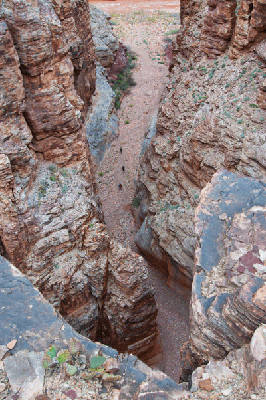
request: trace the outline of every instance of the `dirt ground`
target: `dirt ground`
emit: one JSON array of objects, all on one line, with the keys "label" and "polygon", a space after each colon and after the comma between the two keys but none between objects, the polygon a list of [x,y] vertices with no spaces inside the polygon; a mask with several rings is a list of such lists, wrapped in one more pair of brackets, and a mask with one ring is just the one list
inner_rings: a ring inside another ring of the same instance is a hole
[{"label": "dirt ground", "polygon": [[[151,119],[158,109],[160,98],[167,80],[169,62],[165,55],[165,48],[172,36],[168,33],[178,29],[178,17],[164,12],[153,11],[124,14],[115,14],[113,18],[114,30],[121,41],[137,54],[138,59],[133,74],[136,84],[124,98],[118,111],[119,123],[118,137],[106,152],[97,172],[97,184],[103,207],[107,229],[111,237],[138,251],[134,243],[134,237],[137,229],[131,211],[131,205],[134,198],[136,171],[139,164],[139,157],[145,133],[150,125]],[[180,360],[179,351],[182,344],[188,337],[188,316],[189,300],[181,295],[178,290],[173,290],[166,286],[166,278],[160,271],[149,265],[150,280],[155,289],[155,295],[159,311],[158,317],[163,353],[163,358],[159,367],[175,380],[179,379]],[[119,184],[123,186],[119,189]]]},{"label": "dirt ground", "polygon": [[179,0],[119,0],[89,0],[89,3],[94,5],[110,13],[116,12],[117,13],[126,13],[134,11],[143,10],[149,11],[152,10],[162,10],[170,12],[179,12],[179,4],[180,4]]}]

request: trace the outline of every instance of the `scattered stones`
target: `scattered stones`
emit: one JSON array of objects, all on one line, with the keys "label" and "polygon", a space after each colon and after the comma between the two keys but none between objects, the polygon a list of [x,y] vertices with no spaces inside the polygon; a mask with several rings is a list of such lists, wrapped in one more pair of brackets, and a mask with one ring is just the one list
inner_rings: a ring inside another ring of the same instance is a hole
[{"label": "scattered stones", "polygon": [[6,386],[5,384],[0,382],[0,392],[3,392],[5,390]]},{"label": "scattered stones", "polygon": [[213,385],[212,384],[211,379],[208,378],[208,379],[203,380],[199,382],[199,386],[201,390],[202,389],[208,391],[213,391],[214,389]]},{"label": "scattered stones", "polygon": [[7,344],[7,348],[10,350],[12,350],[15,346],[17,342],[17,340],[15,339],[13,340]]}]

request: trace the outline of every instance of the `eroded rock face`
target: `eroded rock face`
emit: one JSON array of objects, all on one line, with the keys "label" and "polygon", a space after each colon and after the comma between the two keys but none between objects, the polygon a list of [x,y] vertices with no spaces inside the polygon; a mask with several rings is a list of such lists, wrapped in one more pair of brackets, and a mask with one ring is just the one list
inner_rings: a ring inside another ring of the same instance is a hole
[{"label": "eroded rock face", "polygon": [[254,42],[259,42],[265,38],[266,22],[266,9],[264,0],[260,1],[261,0],[242,0],[237,14],[237,18],[234,33],[231,44],[229,53],[231,57],[238,57],[240,53],[250,48]]},{"label": "eroded rock face", "polygon": [[209,0],[207,4],[209,7],[209,11],[204,22],[203,27],[201,31],[201,47],[204,52],[210,57],[215,57],[222,54],[227,48],[232,35],[235,23],[236,18],[235,11],[237,4],[236,0],[223,1],[215,0]]},{"label": "eroded rock face", "polygon": [[[242,56],[232,61],[227,54],[222,54],[215,60],[210,60],[202,50],[206,43],[207,21],[216,21],[218,25],[209,25],[208,35],[218,35],[221,24],[221,18],[209,18],[209,13],[219,12],[228,17],[228,33],[232,28],[233,20],[232,11],[234,7],[233,2],[212,3],[209,8],[205,2],[184,3],[184,23],[176,40],[170,77],[163,96],[158,116],[157,131],[141,160],[138,175],[137,196],[141,198],[140,217],[142,224],[135,241],[142,251],[165,270],[169,277],[169,281],[178,280],[189,287],[189,280],[193,277],[195,244],[196,240],[193,220],[195,208],[198,204],[200,192],[218,169],[223,167],[246,175],[265,180],[265,162],[262,149],[265,145],[265,137],[263,132],[265,121],[265,89],[263,73],[265,66],[262,56],[264,52],[264,41],[252,48],[257,51]],[[218,7],[227,7],[228,15]],[[211,55],[211,47],[206,53]],[[210,42],[215,43],[211,38]]]},{"label": "eroded rock face", "polygon": [[[105,228],[101,206],[96,192],[90,154],[86,139],[84,122],[95,86],[95,55],[89,21],[89,9],[86,1],[55,1],[51,3],[45,0],[38,3],[25,1],[9,0],[2,5],[3,19],[0,25],[1,69],[1,110],[0,167],[1,181],[0,222],[1,252],[11,261],[38,287],[45,296],[78,331],[93,338],[98,338],[103,309],[103,302],[108,285],[110,241]],[[131,344],[138,349],[139,335],[138,325],[141,331],[141,337],[150,335],[151,314],[156,327],[156,307],[152,289],[139,284],[138,304],[142,314],[137,324],[130,328]],[[143,318],[148,309],[147,331]],[[138,265],[143,266],[144,261],[136,261],[136,271]],[[120,330],[123,337],[124,325]],[[113,319],[121,317],[113,314]],[[130,320],[130,309],[127,316]]]},{"label": "eroded rock face", "polygon": [[[163,392],[171,400],[184,392],[186,385],[177,384],[161,371],[153,370],[132,354],[120,354],[114,349],[99,343],[94,343],[89,339],[77,333],[55,310],[52,306],[22,273],[0,255],[0,300],[2,311],[0,318],[0,367],[1,373],[6,373],[13,393],[2,392],[3,396],[20,392],[15,396],[20,400],[37,400],[37,394],[43,394],[44,388],[44,378],[45,373],[42,363],[43,356],[51,345],[55,346],[57,352],[68,347],[70,340],[80,341],[82,358],[81,373],[75,376],[75,382],[85,390],[79,392],[76,385],[72,385],[72,394],[78,392],[81,399],[94,398],[95,392],[91,387],[92,380],[84,378],[86,371],[84,367],[84,362],[89,364],[90,357],[100,354],[107,358],[104,367],[108,372],[117,376],[114,393],[110,391],[110,381],[100,386],[96,397],[101,398],[105,397],[107,386],[109,391],[108,398],[112,400],[118,399],[141,399],[140,393],[150,392],[151,385],[154,393]],[[57,396],[63,396],[66,391],[65,382],[58,372],[54,372],[46,378],[45,384],[48,391],[47,398],[53,398],[55,387],[54,383],[56,380]],[[10,339],[16,339],[16,344],[11,353],[6,346]],[[4,355],[8,355],[3,362]]]},{"label": "eroded rock face", "polygon": [[193,279],[192,294],[190,312],[190,349],[184,349],[183,358],[184,365],[183,374],[188,372],[190,355],[192,358],[191,365],[195,366],[196,362],[205,362],[211,359],[223,359],[228,352],[240,347],[249,342],[255,330],[262,322],[266,323],[265,300],[264,296],[266,276],[265,254],[266,244],[265,240],[266,224],[265,214],[266,198],[265,185],[254,179],[238,176],[225,170],[216,172],[209,184],[203,190],[200,199],[200,203],[196,210],[195,219],[195,226],[198,242],[196,249],[196,269]]},{"label": "eroded rock face", "polygon": [[[138,354],[145,357],[148,349],[155,348],[155,354],[159,350],[157,346],[158,333],[156,321],[157,310],[154,306],[154,294],[148,282],[148,272],[146,263],[142,257],[132,252],[129,248],[124,248],[120,243],[112,242],[108,259],[109,264],[108,271],[108,284],[103,309],[103,335],[104,343],[115,343],[115,348],[122,352],[128,351],[129,353]],[[146,324],[145,333],[139,330],[137,342],[134,332],[136,326],[140,325],[145,318]]]},{"label": "eroded rock face", "polygon": [[195,394],[199,394],[200,389],[207,391],[213,396],[230,396],[235,399],[240,395],[258,399],[265,397],[265,325],[261,325],[255,332],[250,343],[237,350],[231,351],[223,361],[216,361],[212,360],[205,366],[200,367],[195,370],[192,375],[192,387]]},{"label": "eroded rock face", "polygon": [[95,46],[96,58],[104,68],[110,68],[114,61],[117,52],[119,48],[119,44],[118,40],[112,31],[112,27],[110,21],[111,18],[109,14],[105,12],[94,6],[90,5],[90,18],[93,35],[93,38]]},{"label": "eroded rock face", "polygon": [[[234,1],[213,2],[185,1],[181,5],[182,26],[174,44],[174,53],[167,86],[163,94],[159,111],[156,132],[140,161],[136,194],[140,198],[139,217],[142,224],[136,236],[136,243],[141,250],[168,275],[168,284],[173,286],[176,281],[189,287],[192,280],[191,325],[191,341],[189,350],[183,352],[188,356],[190,372],[200,363],[205,362],[211,357],[224,357],[228,351],[241,346],[250,339],[260,320],[264,318],[264,311],[257,309],[251,298],[263,283],[265,279],[250,260],[257,260],[256,265],[262,265],[259,251],[264,249],[261,243],[249,244],[238,258],[243,257],[235,267],[234,272],[224,271],[217,281],[217,285],[224,283],[226,288],[222,290],[221,295],[203,292],[207,286],[208,279],[194,262],[197,239],[194,217],[200,198],[201,192],[219,169],[223,168],[241,175],[259,180],[262,191],[266,181],[264,149],[266,145],[265,138],[265,50],[263,6],[255,1],[252,9],[248,9],[244,20],[250,27],[252,16],[256,17],[256,10],[260,10],[261,23],[254,41],[248,40],[237,53],[232,54],[240,40],[238,28],[241,24],[242,10],[235,16],[238,10]],[[222,247],[216,250],[216,255],[229,250],[227,246],[232,245],[232,238],[225,243],[215,236],[216,226],[207,235]],[[214,243],[205,254],[205,260],[214,260]],[[236,218],[231,229],[241,231]],[[242,276],[250,275],[250,281],[241,282]],[[239,10],[244,9],[248,2],[242,1]],[[234,321],[240,313],[242,321]],[[240,277],[228,276],[232,273]],[[243,201],[247,203],[248,194]],[[248,214],[240,218],[249,218]],[[236,331],[241,332],[241,339]],[[218,265],[219,260],[212,265]]]}]

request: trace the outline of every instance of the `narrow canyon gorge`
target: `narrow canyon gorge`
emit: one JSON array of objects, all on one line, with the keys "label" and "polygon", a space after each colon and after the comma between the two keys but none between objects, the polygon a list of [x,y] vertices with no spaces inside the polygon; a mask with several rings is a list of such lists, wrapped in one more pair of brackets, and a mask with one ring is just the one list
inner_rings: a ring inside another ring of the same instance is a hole
[{"label": "narrow canyon gorge", "polygon": [[0,399],[42,400],[81,399],[125,400],[222,399],[266,399],[266,161],[265,157],[266,97],[266,6],[265,0],[194,0],[166,1],[6,0],[1,3],[0,40],[1,79],[0,117]]}]

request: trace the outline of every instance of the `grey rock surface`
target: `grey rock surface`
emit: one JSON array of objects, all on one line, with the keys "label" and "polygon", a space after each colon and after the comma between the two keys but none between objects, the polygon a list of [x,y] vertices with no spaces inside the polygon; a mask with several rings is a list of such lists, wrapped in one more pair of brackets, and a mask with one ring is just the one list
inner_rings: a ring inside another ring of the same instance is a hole
[{"label": "grey rock surface", "polygon": [[[200,201],[195,214],[195,230],[197,235],[196,258],[192,289],[192,296],[190,308],[190,350],[183,353],[184,371],[188,368],[187,362],[190,358],[191,365],[195,365],[195,360],[200,363],[213,359],[223,359],[228,352],[241,347],[249,342],[255,330],[262,322],[266,323],[265,298],[265,287],[266,275],[265,271],[266,199],[266,193],[265,184],[255,179],[241,176],[225,170],[219,170],[201,193]],[[192,361],[188,353],[193,354]]]},{"label": "grey rock surface", "polygon": [[112,31],[112,26],[110,22],[110,15],[96,7],[91,5],[90,7],[91,25],[92,29],[93,39],[95,46],[96,57],[97,59],[103,67],[110,67],[113,61],[114,61],[115,55],[119,47],[118,41]]},{"label": "grey rock surface", "polygon": [[[118,356],[118,352],[109,347],[93,342],[79,334],[57,314],[52,306],[21,272],[0,255],[0,302],[1,306],[0,321],[0,346],[5,347],[12,339],[17,339],[17,345],[8,353],[13,354],[4,360],[9,379],[14,391],[21,390],[19,399],[28,400],[35,390],[35,394],[39,393],[42,389],[41,383],[43,374],[43,369],[41,365],[43,351],[47,350],[53,344],[57,350],[65,349],[70,338],[75,338],[81,342],[83,349],[83,353],[88,358],[100,349],[105,356],[118,359],[119,372],[124,378],[132,399],[142,382],[149,381],[156,385],[157,390],[167,392],[171,400],[176,394],[183,390],[184,386],[179,385],[162,372],[153,370],[133,355],[127,355]],[[25,397],[24,393],[28,393],[28,397]]]},{"label": "grey rock surface", "polygon": [[96,90],[92,100],[91,112],[88,114],[86,124],[86,134],[91,153],[95,158],[97,165],[102,159],[105,151],[113,140],[117,137],[118,123],[118,119],[115,113],[114,103],[115,101],[115,94],[108,82],[105,69],[98,63],[96,67]]},{"label": "grey rock surface", "polygon": [[150,144],[153,137],[155,136],[156,132],[156,127],[158,115],[158,110],[152,115],[150,124],[148,130],[145,134],[145,137],[142,146],[140,154],[140,157],[144,154],[147,148]]},{"label": "grey rock surface", "polygon": [[21,400],[27,400],[36,394],[41,394],[43,391],[43,383],[45,372],[42,363],[44,352],[28,352],[28,350],[20,351],[11,357],[7,357],[4,361],[6,372],[13,391],[16,393],[19,393]]}]

